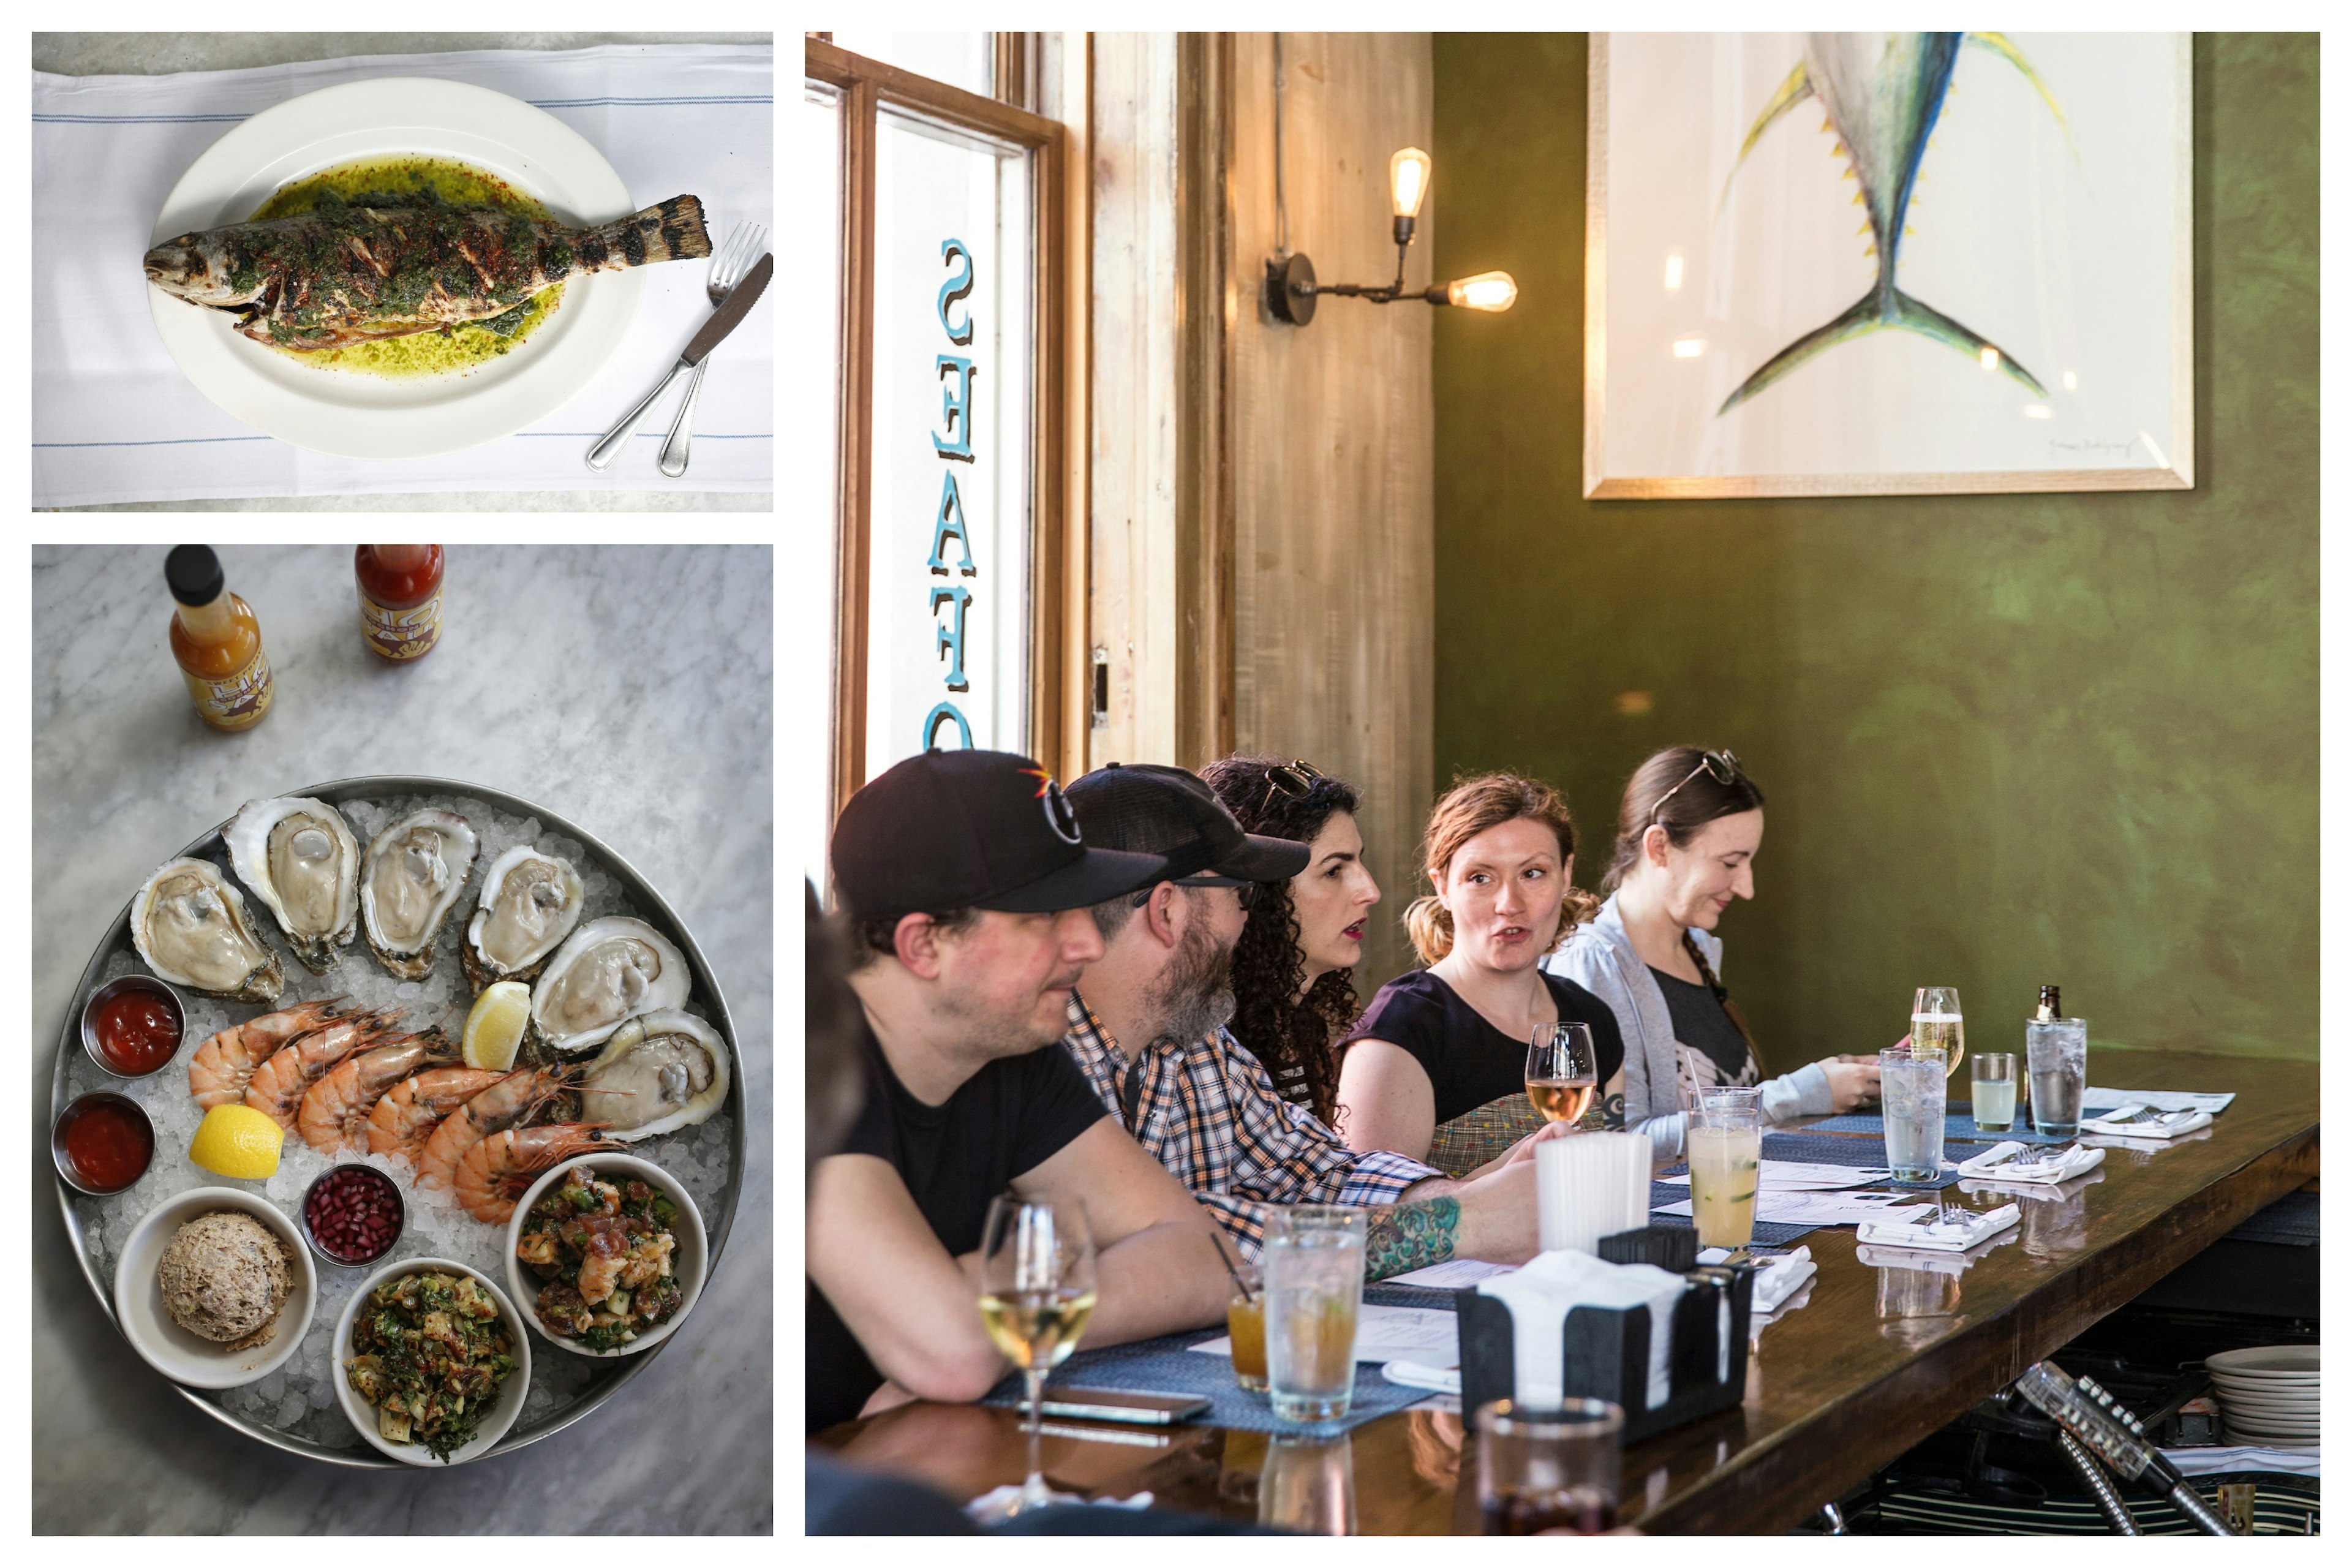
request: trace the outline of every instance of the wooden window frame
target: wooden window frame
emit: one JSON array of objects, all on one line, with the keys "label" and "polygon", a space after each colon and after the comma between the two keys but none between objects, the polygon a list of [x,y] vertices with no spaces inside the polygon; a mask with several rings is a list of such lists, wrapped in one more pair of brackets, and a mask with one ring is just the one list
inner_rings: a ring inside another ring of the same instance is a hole
[{"label": "wooden window frame", "polygon": [[[1035,154],[1031,163],[1033,352],[1030,420],[1029,746],[1049,766],[1065,754],[1066,701],[1071,661],[1064,657],[1068,531],[1064,339],[1066,310],[1066,131],[1059,122],[998,99],[975,94],[837,47],[823,37],[804,37],[804,76],[842,92],[844,255],[839,334],[836,558],[839,593],[835,626],[830,812],[834,816],[865,781],[869,640],[876,135],[879,110],[886,104],[929,121],[1028,149]],[[1007,58],[1025,64],[1024,35],[999,34],[999,79],[1026,97],[1028,72],[1007,73]]]}]

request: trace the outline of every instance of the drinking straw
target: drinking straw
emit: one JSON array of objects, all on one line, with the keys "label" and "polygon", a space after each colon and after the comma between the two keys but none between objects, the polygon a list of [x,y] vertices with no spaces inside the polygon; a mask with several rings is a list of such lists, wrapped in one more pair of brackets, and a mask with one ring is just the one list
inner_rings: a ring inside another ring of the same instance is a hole
[{"label": "drinking straw", "polygon": [[1223,1263],[1244,1301],[1254,1300],[1255,1294],[1244,1282],[1236,1266],[1228,1254],[1218,1228],[1213,1221],[1210,1233]]}]

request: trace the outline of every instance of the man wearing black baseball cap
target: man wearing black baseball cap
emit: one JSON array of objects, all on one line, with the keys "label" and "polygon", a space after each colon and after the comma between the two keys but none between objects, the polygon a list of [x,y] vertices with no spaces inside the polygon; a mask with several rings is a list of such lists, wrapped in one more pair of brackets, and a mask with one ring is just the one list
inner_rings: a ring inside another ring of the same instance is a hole
[{"label": "man wearing black baseball cap", "polygon": [[1181,1184],[1106,1118],[1083,1076],[1055,1045],[1077,977],[1104,950],[1087,905],[1132,893],[1166,875],[1163,856],[1087,847],[1059,787],[1036,763],[1006,752],[930,752],[900,763],[857,792],[840,813],[831,846],[835,888],[854,940],[851,984],[863,1011],[866,1101],[840,1152],[818,1163],[811,1175],[807,1242],[807,1423],[812,1431],[908,1395],[957,1402],[982,1398],[1008,1370],[982,1326],[972,1269],[989,1201],[1009,1186],[1053,1200],[1082,1199],[1098,1251],[1099,1300],[1086,1333],[1088,1345],[1117,1343],[1221,1321],[1228,1291],[1207,1218]]},{"label": "man wearing black baseball cap", "polygon": [[1085,839],[1093,848],[1164,856],[1167,870],[1149,887],[1097,903],[1093,913],[1107,947],[1069,998],[1064,1046],[1105,1108],[1213,1215],[1246,1257],[1257,1257],[1271,1205],[1323,1204],[1368,1207],[1366,1273],[1376,1279],[1456,1257],[1522,1263],[1538,1249],[1532,1138],[1494,1165],[1458,1182],[1398,1152],[1352,1151],[1307,1108],[1282,1099],[1257,1060],[1224,1027],[1234,1008],[1229,966],[1256,884],[1288,879],[1307,864],[1305,844],[1245,834],[1204,781],[1181,768],[1112,763],[1075,782],[1069,793]]}]

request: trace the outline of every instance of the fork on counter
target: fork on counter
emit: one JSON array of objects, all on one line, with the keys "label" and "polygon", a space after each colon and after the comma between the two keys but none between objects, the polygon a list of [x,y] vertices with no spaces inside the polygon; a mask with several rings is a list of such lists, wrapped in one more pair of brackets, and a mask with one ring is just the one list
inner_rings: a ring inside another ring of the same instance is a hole
[{"label": "fork on counter", "polygon": [[[762,224],[740,224],[714,258],[706,290],[714,310],[722,305],[761,252],[766,228]],[[682,403],[660,454],[658,465],[663,475],[674,479],[684,475],[689,459],[692,425],[699,386],[709,362],[708,354],[694,366]]]}]

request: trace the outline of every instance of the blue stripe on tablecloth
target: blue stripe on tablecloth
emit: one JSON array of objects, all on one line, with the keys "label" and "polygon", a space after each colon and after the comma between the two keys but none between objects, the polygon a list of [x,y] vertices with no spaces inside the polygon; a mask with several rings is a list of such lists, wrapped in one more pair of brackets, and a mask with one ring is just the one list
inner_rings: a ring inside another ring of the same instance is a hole
[{"label": "blue stripe on tablecloth", "polygon": [[[31,445],[37,449],[68,449],[89,447],[112,447],[276,440],[268,435],[239,437],[176,438],[153,440],[59,443],[35,442]],[[573,438],[596,439],[603,432],[515,432],[518,437],[545,438]],[[694,440],[740,439],[773,439],[772,434],[717,434],[695,432]],[[638,432],[634,438],[649,439],[666,439],[664,431]]]},{"label": "blue stripe on tablecloth", "polygon": [[[708,96],[612,97],[547,100],[525,100],[543,109],[609,106],[651,107],[698,104],[772,105],[772,95],[711,95]],[[130,123],[236,123],[251,117],[249,113],[200,113],[173,115],[85,113],[35,113],[31,116],[35,123],[85,124]]]},{"label": "blue stripe on tablecloth", "polygon": [[[1335,1436],[1430,1397],[1431,1391],[1388,1384],[1377,1363],[1358,1363],[1349,1414],[1343,1421],[1306,1425],[1276,1419],[1265,1394],[1243,1391],[1235,1381],[1230,1357],[1193,1352],[1185,1347],[1219,1336],[1212,1331],[1192,1331],[1093,1351],[1079,1350],[1046,1380],[1048,1394],[1068,1386],[1203,1395],[1211,1399],[1211,1410],[1191,1420],[1227,1428],[1310,1436]],[[1016,1373],[999,1384],[982,1403],[1006,1408],[1026,1408],[1024,1380]]]}]

